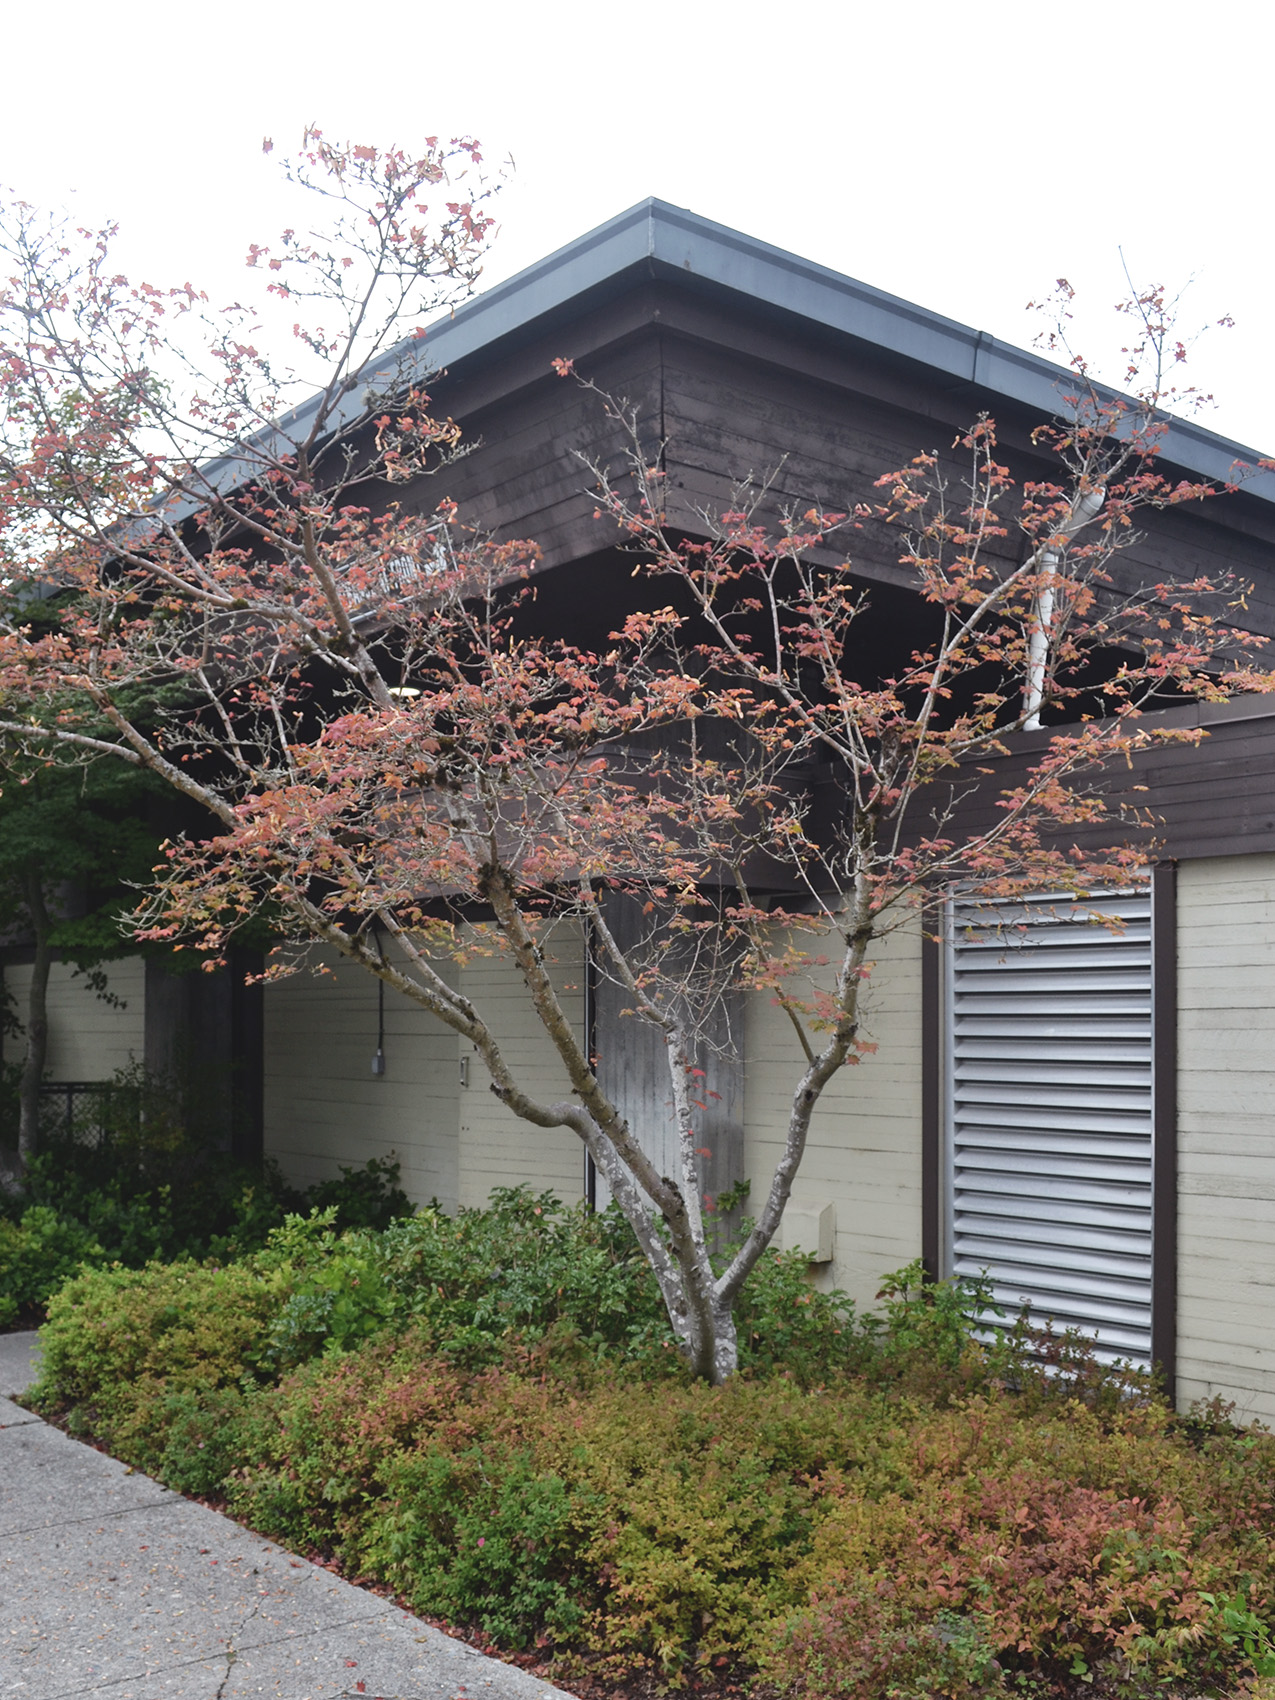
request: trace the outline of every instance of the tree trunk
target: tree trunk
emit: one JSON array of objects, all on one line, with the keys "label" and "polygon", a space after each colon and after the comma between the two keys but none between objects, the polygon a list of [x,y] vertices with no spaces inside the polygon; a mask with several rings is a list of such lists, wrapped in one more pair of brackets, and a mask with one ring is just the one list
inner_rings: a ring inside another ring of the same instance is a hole
[{"label": "tree trunk", "polygon": [[26,902],[35,942],[35,950],[26,1021],[26,1049],[20,1082],[19,1139],[19,1164],[24,1170],[37,1153],[39,1144],[40,1088],[44,1075],[48,1045],[47,991],[52,959],[50,940],[51,927],[42,884],[38,872],[31,868],[26,875]]},{"label": "tree trunk", "polygon": [[[711,1288],[703,1292],[703,1283],[696,1283],[684,1270],[683,1281],[688,1293],[691,1320],[686,1342],[687,1361],[693,1375],[714,1385],[724,1385],[738,1370],[738,1346],[737,1331],[731,1302],[722,1302]],[[695,1284],[701,1287],[699,1294],[690,1291]]]}]

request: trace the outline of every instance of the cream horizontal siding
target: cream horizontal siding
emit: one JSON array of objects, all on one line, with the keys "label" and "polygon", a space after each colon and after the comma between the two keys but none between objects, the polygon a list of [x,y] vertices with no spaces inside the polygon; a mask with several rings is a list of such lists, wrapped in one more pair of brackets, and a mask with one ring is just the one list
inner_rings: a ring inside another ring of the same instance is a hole
[{"label": "cream horizontal siding", "polygon": [[[493,1187],[525,1185],[553,1192],[572,1204],[583,1196],[584,1155],[579,1137],[568,1129],[541,1129],[516,1117],[491,1093],[489,1079],[480,1060],[471,1051],[467,1085],[459,1093],[459,1199],[466,1206],[485,1203]],[[567,1075],[533,1008],[522,975],[504,954],[473,956],[460,972],[460,987],[488,1023],[519,1086],[541,1102],[561,1101],[571,1095]],[[574,926],[561,926],[544,941],[545,953],[562,1006],[577,1035],[583,1035],[585,1015],[585,964],[582,932]]]},{"label": "cream horizontal siding", "polygon": [[[118,1003],[99,998],[70,964],[57,962],[51,968],[47,997],[49,1028],[47,1076],[52,1081],[106,1081],[118,1070],[144,1060],[144,963],[141,957],[127,957],[103,965],[109,995]],[[19,1022],[26,1022],[32,966],[12,963],[4,969],[4,983]],[[10,1062],[21,1060],[25,1039],[20,1033],[5,1036],[4,1059]]]},{"label": "cream horizontal siding", "polygon": [[[494,1187],[527,1184],[576,1201],[583,1191],[583,1152],[577,1136],[566,1130],[541,1130],[517,1119],[492,1094],[484,1067],[467,1043],[410,1000],[387,988],[385,995],[385,1076],[370,1073],[377,1035],[377,983],[373,976],[339,958],[321,957],[322,974],[302,973],[268,986],[265,993],[265,1147],[296,1184],[307,1185],[374,1157],[398,1156],[405,1190],[418,1203],[435,1197],[447,1208],[484,1204]],[[463,968],[448,970],[494,1032],[518,1082],[534,1096],[554,1101],[569,1094],[565,1075],[532,1008],[522,977],[503,957],[477,954]],[[569,1017],[578,1032],[584,1031],[583,951],[579,935],[565,930],[551,938],[546,950]],[[461,1060],[468,1053],[468,1086],[461,1086]]]},{"label": "cream horizontal siding", "polygon": [[[844,1288],[859,1305],[872,1305],[882,1277],[921,1253],[921,1092],[922,1088],[921,943],[919,929],[911,928],[880,942],[865,996],[864,1037],[877,1043],[878,1050],[834,1077],[816,1110],[805,1157],[791,1196],[796,1208],[835,1206],[834,1260],[821,1279]],[[745,1173],[751,1184],[750,1209],[760,1206],[780,1155],[794,1088],[805,1062],[790,1021],[766,993],[749,996],[746,1012]]]},{"label": "cream horizontal siding", "polygon": [[1178,1276],[1178,1369],[1180,1402],[1217,1395],[1235,1402],[1238,1415],[1275,1422],[1275,855],[1259,855],[1183,863],[1178,875],[1178,1144],[1179,1149]]},{"label": "cream horizontal siding", "polygon": [[305,1186],[335,1176],[340,1166],[358,1166],[373,1158],[398,1157],[404,1189],[419,1204],[435,1198],[452,1210],[457,1202],[456,1116],[459,1039],[414,1002],[388,988],[385,993],[385,1075],[375,1078],[370,1070],[377,1042],[377,980],[362,968],[334,956],[315,959],[325,972],[303,972],[264,988],[264,1147],[294,1183]]}]

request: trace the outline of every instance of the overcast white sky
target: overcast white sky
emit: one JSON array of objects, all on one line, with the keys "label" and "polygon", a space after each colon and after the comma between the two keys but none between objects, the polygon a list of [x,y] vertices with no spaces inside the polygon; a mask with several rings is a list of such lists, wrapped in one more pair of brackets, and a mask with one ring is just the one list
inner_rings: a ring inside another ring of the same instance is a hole
[{"label": "overcast white sky", "polygon": [[268,241],[292,216],[262,135],[282,149],[313,119],[334,137],[407,145],[426,133],[470,132],[517,167],[499,208],[502,229],[486,275],[494,282],[652,193],[1024,346],[1039,328],[1024,306],[1064,274],[1081,292],[1083,346],[1112,355],[1119,339],[1108,308],[1124,289],[1119,249],[1138,283],[1190,284],[1182,316],[1190,330],[1229,311],[1237,328],[1210,333],[1198,347],[1192,371],[1219,401],[1202,422],[1246,444],[1275,451],[1272,125],[1275,12],[1259,4],[985,1],[979,6],[786,0],[693,0],[633,5],[475,0],[445,8],[385,0],[372,7],[326,0],[212,0],[203,6],[150,0],[71,0],[52,13],[6,9],[6,96],[0,107],[0,181],[30,200],[72,207],[84,221],[120,220],[129,268],[158,282],[189,280],[227,295],[242,288],[238,264],[249,240]]}]

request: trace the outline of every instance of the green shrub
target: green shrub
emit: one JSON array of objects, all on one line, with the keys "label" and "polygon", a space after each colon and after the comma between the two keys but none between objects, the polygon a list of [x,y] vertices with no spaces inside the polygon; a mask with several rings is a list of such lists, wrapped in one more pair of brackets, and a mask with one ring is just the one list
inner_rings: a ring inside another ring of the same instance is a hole
[{"label": "green shrub", "polygon": [[473,1366],[497,1361],[512,1341],[572,1340],[594,1354],[659,1358],[672,1338],[658,1288],[633,1234],[617,1209],[594,1215],[581,1205],[566,1210],[553,1194],[497,1188],[485,1209],[463,1208],[453,1217],[434,1207],[391,1225],[376,1243],[375,1252],[397,1326],[411,1322],[426,1329],[441,1352]]},{"label": "green shrub", "polygon": [[[1133,1694],[1182,1679],[1214,1682],[1235,1674],[1237,1658],[1214,1595],[1241,1584],[1252,1591],[1254,1620],[1269,1619],[1275,1598],[1275,1539],[1268,1518],[1275,1446],[1270,1437],[1231,1438],[1212,1461],[1203,1460],[1159,1404],[1132,1405],[1112,1420],[1076,1402],[1042,1417],[1002,1393],[925,1414],[863,1471],[828,1476],[829,1507],[797,1576],[814,1604],[790,1622],[789,1636],[763,1661],[771,1675],[803,1695],[841,1694],[872,1700],[896,1678],[881,1648],[896,1644],[913,1660],[944,1612],[972,1625],[978,1643],[1007,1672],[1051,1679],[1119,1677]],[[1233,1467],[1246,1450],[1260,1453],[1264,1466],[1253,1474]],[[866,1610],[873,1624],[873,1652],[862,1638]]]},{"label": "green shrub", "polygon": [[[434,1207],[376,1230],[339,1231],[338,1206],[284,1218],[246,1265],[259,1273],[276,1272],[275,1298],[253,1366],[258,1377],[272,1378],[325,1353],[350,1350],[382,1330],[414,1329],[424,1348],[470,1370],[497,1363],[524,1364],[528,1352],[570,1374],[589,1364],[629,1364],[646,1376],[680,1378],[683,1368],[653,1276],[622,1216],[563,1209],[552,1195],[512,1189],[496,1192],[488,1209],[464,1209],[452,1218]],[[781,1374],[809,1388],[855,1373],[940,1402],[994,1385],[1012,1372],[1024,1395],[1046,1406],[1080,1389],[1080,1381],[1032,1358],[1040,1344],[1020,1331],[986,1346],[973,1336],[983,1324],[984,1296],[975,1284],[924,1284],[917,1264],[886,1280],[884,1315],[858,1318],[843,1294],[813,1289],[804,1259],[770,1252],[759,1263],[738,1310],[741,1368],[746,1378]],[[138,1330],[149,1328],[153,1272],[133,1284],[116,1272],[109,1278],[110,1302],[126,1315],[136,1308]],[[1128,1379],[1086,1369],[1085,1397],[1128,1398]],[[49,1397],[65,1407],[83,1402],[81,1392],[50,1386]],[[86,1250],[74,1236],[63,1236],[57,1246]],[[393,1171],[382,1167],[377,1184]]]},{"label": "green shrub", "polygon": [[[187,1259],[132,1269],[118,1263],[79,1274],[51,1296],[42,1336],[41,1376],[31,1395],[41,1410],[66,1416],[73,1427],[90,1430],[132,1462],[151,1468],[164,1453],[170,1425],[196,1415],[199,1402],[171,1395],[204,1395],[234,1386],[244,1380],[267,1381],[309,1357],[354,1346],[383,1327],[391,1306],[374,1251],[376,1235],[336,1232],[337,1207],[291,1217],[269,1231],[263,1251],[225,1264]],[[51,1211],[40,1219],[58,1225]]]},{"label": "green shrub", "polygon": [[254,1404],[241,1385],[212,1388],[188,1388],[163,1394],[160,1400],[161,1417],[146,1455],[159,1479],[180,1492],[201,1496],[220,1495],[229,1476],[253,1450],[250,1425]]},{"label": "green shrub", "polygon": [[102,1244],[108,1259],[139,1267],[154,1259],[204,1255],[211,1251],[224,1258],[256,1251],[289,1211],[307,1208],[304,1196],[289,1189],[274,1163],[255,1166],[235,1161],[224,1153],[182,1148],[118,1148],[111,1143],[90,1144],[55,1136],[31,1163],[24,1178],[23,1200],[51,1209],[60,1217],[89,1229]]},{"label": "green shrub", "polygon": [[382,1275],[378,1236],[368,1232],[337,1232],[337,1206],[329,1205],[325,1210],[313,1210],[308,1217],[290,1216],[269,1234],[265,1253],[257,1259],[259,1265],[287,1269],[292,1289],[272,1321],[265,1343],[264,1359],[277,1369],[292,1367],[322,1353],[349,1349],[379,1331],[391,1317],[392,1297]]},{"label": "green shrub", "polygon": [[1062,1684],[1086,1675],[1138,1687],[1220,1679],[1257,1664],[1275,1596],[1275,1545],[1269,1512],[1275,1443],[1259,1435],[1193,1446],[1158,1404],[1133,1405],[1113,1420],[1079,1403],[1028,1413],[1013,1393],[993,1392],[945,1406],[890,1396],[859,1378],[807,1391],[785,1377],[736,1381],[722,1389],[593,1369],[583,1379],[489,1367],[476,1376],[429,1353],[425,1340],[379,1338],[355,1352],[314,1362],[251,1398],[238,1465],[223,1478],[231,1509],[261,1531],[301,1549],[334,1553],[349,1573],[385,1580],[420,1610],[479,1628],[507,1647],[546,1643],[616,1680],[643,1668],[673,1683],[724,1665],[756,1668],[783,1690],[810,1697],[969,1696],[999,1692],[1002,1681]]},{"label": "green shrub", "polygon": [[75,1221],[63,1219],[49,1207],[37,1205],[25,1210],[17,1223],[0,1218],[0,1327],[9,1326],[24,1313],[42,1305],[84,1263],[98,1263],[104,1259],[104,1250],[91,1231]]},{"label": "green shrub", "polygon": [[737,1383],[725,1390],[663,1382],[655,1386],[597,1371],[581,1384],[490,1368],[476,1376],[428,1353],[419,1339],[378,1341],[357,1353],[312,1364],[257,1399],[256,1459],[245,1459],[224,1485],[232,1510],[261,1530],[297,1546],[337,1552],[351,1573],[382,1577],[422,1611],[476,1625],[508,1646],[547,1638],[605,1655],[616,1670],[648,1665],[674,1673],[686,1662],[735,1655],[774,1604],[787,1602],[786,1577],[810,1538],[813,1475],[832,1455],[843,1456],[845,1419],[832,1399],[808,1413],[792,1386]]},{"label": "green shrub", "polygon": [[1101,1368],[1077,1338],[987,1330],[982,1293],[955,1285],[926,1286],[913,1266],[884,1282],[882,1315],[855,1319],[840,1295],[814,1295],[798,1260],[768,1255],[741,1323],[750,1369],[721,1390],[689,1383],[673,1352],[648,1272],[614,1218],[561,1210],[550,1196],[507,1191],[487,1211],[427,1212],[382,1231],[339,1232],[333,1209],[287,1219],[249,1260],[81,1272],[51,1300],[39,1401],[181,1490],[217,1496],[261,1532],[393,1586],[419,1610],[471,1626],[509,1647],[541,1644],[609,1679],[641,1671],[670,1684],[737,1667],[806,1698],[1054,1693],[1092,1676],[1095,1691],[1129,1696],[1219,1682],[1264,1666],[1275,1619],[1275,1440],[1209,1419],[1181,1425],[1153,1396],[1145,1378]]},{"label": "green shrub", "polygon": [[1275,1678],[1275,1639],[1271,1627],[1254,1611],[1245,1589],[1228,1600],[1206,1592],[1200,1598],[1210,1607],[1216,1621],[1220,1618],[1222,1638],[1228,1647],[1241,1649],[1246,1659],[1260,1678]]},{"label": "green shrub", "polygon": [[[388,1298],[387,1320],[400,1327],[410,1323],[425,1327],[438,1350],[472,1367],[500,1361],[512,1343],[552,1342],[556,1350],[642,1365],[646,1373],[679,1373],[681,1362],[656,1281],[626,1221],[614,1205],[600,1215],[524,1187],[494,1190],[486,1208],[463,1208],[453,1216],[433,1207],[396,1223],[366,1247],[379,1268]],[[799,1253],[767,1252],[753,1271],[737,1308],[740,1366],[745,1374],[787,1373],[805,1385],[817,1385],[831,1376],[863,1368],[888,1346],[891,1363],[901,1367],[910,1353],[931,1362],[940,1331],[949,1356],[960,1356],[983,1300],[980,1289],[944,1283],[932,1312],[940,1324],[903,1339],[894,1321],[865,1331],[845,1293],[819,1291],[812,1285],[809,1261]],[[900,1274],[921,1287],[920,1264]]]},{"label": "green shrub", "polygon": [[340,1166],[338,1178],[315,1184],[305,1196],[306,1207],[313,1210],[335,1209],[335,1221],[343,1229],[357,1228],[386,1229],[396,1218],[412,1216],[415,1208],[399,1184],[400,1166],[397,1160],[373,1158],[359,1168]]},{"label": "green shrub", "polygon": [[[42,1130],[42,1148],[26,1169],[20,1198],[0,1197],[0,1327],[12,1321],[23,1308],[39,1307],[82,1259],[139,1268],[154,1260],[212,1256],[222,1263],[258,1251],[289,1213],[316,1207],[333,1210],[336,1228],[383,1228],[413,1208],[399,1185],[399,1163],[375,1158],[360,1168],[345,1168],[305,1196],[289,1187],[275,1163],[245,1164],[218,1147],[222,1129],[186,1111],[201,1095],[135,1066],[122,1071],[81,1106],[71,1124],[57,1118]],[[38,1206],[60,1224],[56,1233],[44,1215],[33,1243],[14,1237],[25,1214]],[[224,1086],[206,1094],[215,1107],[227,1103]],[[68,1259],[56,1249],[61,1244],[82,1249]]]},{"label": "green shrub", "polygon": [[[18,1146],[18,1131],[21,1075],[23,1071],[21,1062],[0,1062],[0,1151],[16,1154]],[[11,997],[0,988],[0,1035],[17,1037],[20,1030],[14,1016]]]},{"label": "green shrub", "polygon": [[900,1607],[891,1585],[868,1582],[856,1589],[848,1582],[833,1607],[818,1605],[790,1626],[766,1666],[784,1694],[805,1700],[971,1700],[1007,1693],[1002,1669],[975,1622],[940,1609],[928,1620]]},{"label": "green shrub", "polygon": [[76,1275],[51,1298],[41,1335],[42,1355],[39,1378],[30,1395],[38,1409],[65,1414],[72,1429],[93,1433],[126,1460],[149,1469],[158,1467],[176,1409],[167,1400],[174,1393],[208,1394],[236,1384],[255,1370],[266,1350],[268,1329],[287,1295],[292,1271],[286,1266],[267,1270],[247,1261],[216,1268],[184,1261],[135,1271],[116,1266]]},{"label": "green shrub", "polygon": [[787,1373],[804,1386],[820,1385],[831,1377],[863,1367],[870,1353],[870,1342],[861,1329],[853,1304],[842,1291],[820,1291],[812,1285],[809,1259],[799,1251],[765,1253],[750,1276],[735,1308],[740,1366],[745,1374]]},{"label": "green shrub", "polygon": [[475,1448],[458,1458],[443,1449],[427,1447],[393,1460],[385,1486],[393,1507],[350,1544],[362,1568],[394,1578],[419,1611],[476,1625],[501,1645],[518,1649],[537,1639],[569,1640],[581,1632],[592,1596],[581,1532],[597,1499],[541,1467],[534,1448]]}]

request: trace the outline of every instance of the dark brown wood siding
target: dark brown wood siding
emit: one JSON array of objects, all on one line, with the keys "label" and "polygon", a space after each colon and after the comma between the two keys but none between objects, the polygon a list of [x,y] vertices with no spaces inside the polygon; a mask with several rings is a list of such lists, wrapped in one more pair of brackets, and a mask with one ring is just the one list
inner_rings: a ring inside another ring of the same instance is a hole
[{"label": "dark brown wood siding", "polygon": [[[787,503],[844,508],[876,498],[875,481],[922,451],[935,451],[957,476],[963,461],[952,445],[983,410],[995,413],[1006,460],[1019,477],[1047,477],[1054,464],[1030,443],[1031,430],[1042,422],[1015,404],[801,321],[751,310],[737,298],[714,298],[696,284],[638,279],[619,295],[558,314],[514,339],[490,346],[433,385],[436,408],[456,419],[474,450],[462,462],[416,488],[411,498],[425,508],[450,495],[473,523],[501,535],[534,538],[549,570],[614,545],[615,528],[598,517],[587,460],[618,468],[624,445],[597,397],[554,375],[549,362],[564,355],[603,390],[629,403],[641,422],[644,450],[666,441],[670,520],[691,531],[702,529],[699,511],[728,505],[739,479],[772,477],[770,516]],[[1122,556],[1121,579],[1236,575],[1255,586],[1248,607],[1253,629],[1275,635],[1275,512],[1271,504],[1242,493],[1145,517],[1138,540]],[[866,581],[907,584],[898,532],[871,524],[847,535],[847,551]],[[1005,555],[1016,558],[1021,545],[1011,537]]]},{"label": "dark brown wood siding", "polygon": [[[1126,808],[1126,823],[1069,831],[1068,840],[1088,849],[1124,840],[1146,846],[1156,857],[1182,860],[1275,850],[1275,698],[1251,697],[1220,705],[1196,705],[1145,717],[1146,727],[1198,728],[1206,734],[1198,745],[1162,744],[1113,763],[1093,781],[1112,809]],[[959,810],[959,830],[970,833],[992,824],[999,796],[1022,782],[1048,742],[1048,733],[1020,735],[1008,741],[1010,754],[981,764],[991,772]]]}]

